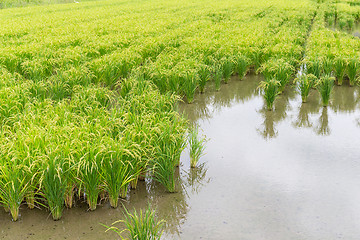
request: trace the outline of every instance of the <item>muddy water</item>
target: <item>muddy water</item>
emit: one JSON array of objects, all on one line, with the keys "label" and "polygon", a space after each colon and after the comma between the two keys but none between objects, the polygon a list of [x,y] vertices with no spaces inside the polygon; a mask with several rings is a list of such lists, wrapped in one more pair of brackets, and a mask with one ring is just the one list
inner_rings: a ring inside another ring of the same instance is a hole
[{"label": "muddy water", "polygon": [[345,29],[340,29],[340,27],[336,25],[332,25],[328,26],[328,28],[334,31],[336,31],[334,30],[343,31],[347,33],[352,35],[357,38],[360,38],[360,22],[355,22],[354,27],[353,25],[352,29],[344,28]]},{"label": "muddy water", "polygon": [[[178,193],[169,194],[159,185],[150,181],[141,182],[137,190],[130,192],[127,200],[123,202],[126,207],[145,208],[148,201],[157,208],[159,216],[167,221],[163,239],[221,239],[288,240],[305,239],[310,240],[359,239],[360,233],[360,137],[358,94],[358,88],[345,86],[334,88],[333,100],[330,107],[322,108],[316,91],[312,92],[306,104],[301,104],[301,98],[289,87],[275,103],[275,111],[270,112],[264,109],[264,103],[256,88],[261,78],[257,76],[249,76],[243,82],[234,78],[217,93],[210,85],[205,94],[197,95],[194,104],[180,104],[179,109],[187,115],[191,121],[199,124],[209,139],[205,156],[201,159],[199,167],[194,170],[190,170],[188,152],[183,153],[179,176]],[[0,239],[117,239],[116,234],[107,231],[99,223],[109,225],[114,221],[122,218],[122,208],[112,209],[105,202],[94,212],[88,212],[85,204],[79,201],[76,207],[70,210],[65,210],[63,218],[56,222],[52,221],[48,212],[43,209],[28,210],[22,206],[20,222],[11,223],[9,215],[2,211],[0,215]]]}]

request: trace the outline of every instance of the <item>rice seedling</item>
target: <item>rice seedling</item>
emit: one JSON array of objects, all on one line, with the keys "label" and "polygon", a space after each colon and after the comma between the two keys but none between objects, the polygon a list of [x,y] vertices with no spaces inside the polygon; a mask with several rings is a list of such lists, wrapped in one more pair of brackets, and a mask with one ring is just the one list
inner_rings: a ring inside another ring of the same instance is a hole
[{"label": "rice seedling", "polygon": [[196,125],[189,130],[188,139],[190,151],[190,164],[192,168],[195,168],[200,158],[204,153],[205,147],[206,138],[205,137],[201,138],[199,138],[199,129],[197,125]]},{"label": "rice seedling", "polygon": [[206,84],[210,79],[211,75],[210,68],[206,65],[202,64],[204,65],[200,65],[198,72],[199,78],[199,89],[200,93],[204,93],[204,89]]},{"label": "rice seedling", "polygon": [[326,75],[322,77],[321,77],[319,81],[317,82],[316,87],[321,97],[323,106],[327,106],[329,103],[329,99],[330,101],[331,94],[334,84],[334,77],[328,76],[330,75]]},{"label": "rice seedling", "polygon": [[320,59],[316,59],[312,61],[307,63],[307,72],[312,74],[316,76],[318,78],[322,77],[321,76],[322,70],[321,63]]},{"label": "rice seedling", "polygon": [[243,55],[240,55],[236,57],[236,71],[238,75],[240,80],[242,80],[247,73],[249,68],[249,59]]},{"label": "rice seedling", "polygon": [[270,112],[273,108],[273,104],[280,92],[279,90],[280,82],[274,79],[270,79],[270,80],[263,81],[259,84],[258,88],[262,89],[263,93],[263,96],[265,100],[267,105],[267,108]]},{"label": "rice seedling", "polygon": [[333,63],[333,59],[328,58],[324,58],[322,61],[322,69],[323,69],[322,71],[323,75],[332,75],[334,65]]},{"label": "rice seedling", "polygon": [[101,161],[101,175],[104,182],[104,188],[108,194],[111,207],[117,208],[119,196],[122,198],[126,198],[128,187],[133,178],[131,171],[132,167],[130,163],[127,159],[132,156],[131,152],[123,146],[120,152],[111,152],[105,153]]},{"label": "rice seedling", "polygon": [[175,168],[179,164],[181,152],[182,152],[185,146],[186,138],[183,131],[183,124],[185,123],[179,122],[176,124],[170,124],[165,122],[161,127],[161,129],[156,129],[154,143],[154,151],[153,155],[154,157],[151,161],[152,173],[155,180],[159,182],[165,187],[167,191],[171,193],[176,191],[176,187]]},{"label": "rice seedling", "polygon": [[48,159],[47,163],[44,168],[43,174],[40,181],[43,193],[54,220],[58,220],[61,218],[65,200],[66,186],[66,179],[64,179],[62,165],[65,164],[63,159],[55,157]]},{"label": "rice seedling", "polygon": [[225,57],[220,60],[221,67],[222,69],[224,82],[227,84],[229,81],[231,77],[234,72],[234,64],[235,66],[233,59],[229,57]]},{"label": "rice seedling", "polygon": [[355,58],[351,58],[348,63],[347,70],[347,75],[349,79],[349,82],[350,86],[354,86],[354,85],[358,80],[359,70],[360,66],[359,61]]},{"label": "rice seedling", "polygon": [[0,166],[0,174],[1,172],[0,181],[0,201],[4,206],[5,210],[9,210],[12,216],[13,221],[17,221],[19,216],[19,209],[21,204],[24,199],[29,187],[29,177],[26,172],[23,166],[15,166],[17,165],[12,166],[8,164],[9,165]]},{"label": "rice seedling", "polygon": [[[156,219],[155,210],[152,210],[150,204],[146,210],[139,209],[141,210],[138,213],[135,208],[131,214],[124,206],[125,215],[125,219],[114,222],[111,227],[104,225],[107,228],[106,232],[110,230],[116,232],[121,239],[123,239],[122,234],[126,231],[130,234],[130,239],[135,240],[160,240],[163,232],[163,226],[165,222],[163,219],[159,221]],[[125,223],[126,229],[120,231],[117,227],[113,226],[118,223]]]},{"label": "rice seedling", "polygon": [[197,73],[193,71],[189,72],[187,72],[189,71],[185,72],[183,78],[182,76],[183,82],[183,90],[186,96],[187,101],[188,103],[192,103],[193,102],[195,93],[198,86],[198,77]]},{"label": "rice seedling", "polygon": [[334,64],[335,74],[337,82],[337,85],[342,85],[344,76],[346,70],[347,64],[345,60],[339,57],[335,59]]},{"label": "rice seedling", "polygon": [[217,65],[214,68],[213,72],[213,76],[215,83],[215,90],[218,91],[220,90],[222,78],[223,76],[221,69],[221,66]]},{"label": "rice seedling", "polygon": [[303,104],[304,103],[308,101],[307,100],[310,90],[315,84],[316,78],[314,75],[310,74],[303,74],[294,80],[297,82],[297,87],[301,95]]},{"label": "rice seedling", "polygon": [[89,148],[89,152],[84,155],[80,161],[78,168],[79,173],[78,175],[78,179],[80,183],[80,189],[84,189],[83,190],[86,196],[86,200],[88,204],[91,211],[95,210],[97,206],[97,201],[100,193],[102,189],[102,184],[99,166],[100,164],[99,156],[102,156],[95,149]]}]

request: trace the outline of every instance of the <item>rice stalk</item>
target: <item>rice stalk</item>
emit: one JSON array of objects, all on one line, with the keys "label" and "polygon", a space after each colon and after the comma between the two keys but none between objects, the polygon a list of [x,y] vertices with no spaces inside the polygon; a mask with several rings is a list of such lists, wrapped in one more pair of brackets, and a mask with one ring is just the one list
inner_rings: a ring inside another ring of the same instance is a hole
[{"label": "rice stalk", "polygon": [[267,108],[270,112],[273,108],[273,104],[280,92],[279,90],[280,82],[274,79],[270,79],[272,80],[261,81],[258,87],[258,88],[262,89],[263,93],[263,96],[267,105]]},{"label": "rice stalk", "polygon": [[201,138],[199,138],[199,128],[196,124],[195,126],[191,128],[188,135],[188,139],[190,151],[190,164],[192,168],[195,168],[201,156],[204,155],[205,145],[206,139],[205,137]]},{"label": "rice stalk", "polygon": [[328,76],[330,75],[325,75],[318,81],[316,86],[318,91],[320,94],[322,101],[323,106],[327,106],[328,105],[330,100],[331,94],[334,84],[334,77]]},{"label": "rice stalk", "polygon": [[[125,213],[125,219],[114,222],[111,227],[104,225],[107,229],[106,231],[110,230],[116,232],[121,239],[123,239],[122,234],[125,231],[129,232],[130,238],[132,240],[160,240],[163,232],[162,228],[165,222],[164,220],[157,221],[155,211],[151,209],[150,205],[145,211],[141,210],[138,212],[134,209],[132,214],[124,207]],[[113,226],[116,224],[121,222],[124,223],[126,227],[126,229],[120,231],[117,227]]]}]

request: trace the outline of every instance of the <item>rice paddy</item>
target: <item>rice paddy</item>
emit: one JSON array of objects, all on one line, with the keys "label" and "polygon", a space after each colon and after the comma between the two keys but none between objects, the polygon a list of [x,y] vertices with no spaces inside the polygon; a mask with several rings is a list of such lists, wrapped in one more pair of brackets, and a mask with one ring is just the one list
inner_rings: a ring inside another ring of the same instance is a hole
[{"label": "rice paddy", "polygon": [[[286,112],[279,104],[290,89],[301,97],[299,103],[313,105],[315,92],[321,98],[323,108],[316,131],[321,135],[329,135],[328,122],[329,109],[336,106],[335,88],[356,86],[360,79],[360,41],[351,32],[356,29],[360,21],[360,5],[356,1],[315,1],[275,0],[271,1],[223,0],[177,1],[151,0],[139,1],[105,0],[73,3],[6,8],[0,11],[0,204],[14,222],[22,218],[21,212],[26,208],[38,211],[45,208],[54,220],[60,220],[65,210],[73,208],[81,201],[85,202],[89,210],[94,211],[102,204],[107,203],[115,209],[123,199],[136,192],[140,181],[158,182],[163,191],[170,195],[184,190],[178,176],[179,168],[184,164],[183,153],[189,144],[191,167],[200,166],[198,157],[203,156],[205,139],[198,136],[198,129],[192,129],[189,117],[180,113],[178,107],[181,102],[196,106],[199,97],[216,91],[220,93],[235,81],[239,82],[256,73],[262,80],[257,82],[253,91],[262,96],[266,107],[261,109],[264,127],[257,130],[268,140],[278,135],[271,116]],[[304,115],[295,125],[300,126],[311,125]],[[14,3],[0,6],[7,7],[19,5]]]}]

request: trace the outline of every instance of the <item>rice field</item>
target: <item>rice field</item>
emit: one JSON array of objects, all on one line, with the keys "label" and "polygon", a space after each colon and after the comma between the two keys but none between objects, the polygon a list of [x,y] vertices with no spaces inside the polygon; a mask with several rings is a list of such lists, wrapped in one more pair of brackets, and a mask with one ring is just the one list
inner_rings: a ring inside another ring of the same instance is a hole
[{"label": "rice field", "polygon": [[360,23],[360,4],[359,0],[341,1],[319,0],[315,1],[277,0],[268,1],[230,0],[169,1],[161,0],[105,0],[0,9],[0,205],[10,214],[13,221],[18,221],[22,208],[46,208],[55,220],[59,220],[65,208],[72,208],[74,203],[80,199],[87,203],[89,210],[94,211],[101,202],[108,202],[114,208],[118,207],[120,199],[124,199],[137,188],[138,182],[145,179],[160,183],[164,191],[171,193],[179,191],[176,181],[176,169],[181,163],[181,154],[187,145],[193,146],[191,167],[195,167],[199,157],[203,155],[205,141],[178,110],[178,102],[194,103],[197,95],[213,89],[218,92],[236,76],[239,81],[249,74],[258,74],[264,77],[258,86],[269,110],[277,111],[276,103],[287,87],[294,87],[304,103],[310,101],[309,92],[317,90],[324,106],[331,105],[332,93],[335,85],[355,86],[360,80],[360,40],[351,33]]}]

